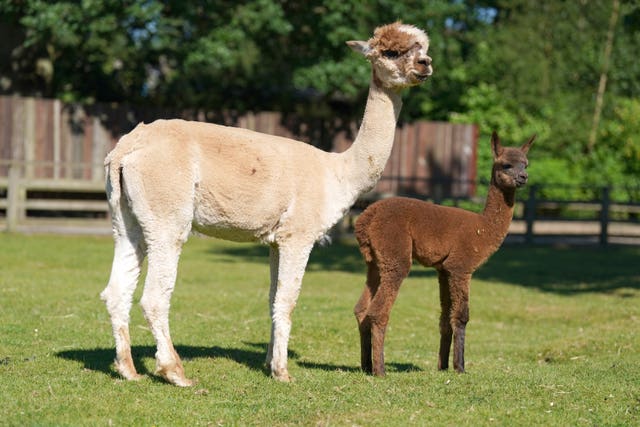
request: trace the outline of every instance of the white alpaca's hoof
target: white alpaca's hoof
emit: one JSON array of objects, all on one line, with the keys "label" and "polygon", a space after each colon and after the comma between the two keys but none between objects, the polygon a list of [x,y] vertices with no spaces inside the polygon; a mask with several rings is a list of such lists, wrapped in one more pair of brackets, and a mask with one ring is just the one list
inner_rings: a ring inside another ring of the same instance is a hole
[{"label": "white alpaca's hoof", "polygon": [[170,383],[177,386],[182,387],[189,387],[195,385],[196,381],[186,378],[182,364],[179,362],[173,362],[163,366],[157,364],[156,369],[156,375],[160,376]]},{"label": "white alpaca's hoof", "polygon": [[185,378],[180,378],[173,380],[169,380],[171,383],[179,387],[189,387],[194,386],[197,382],[197,381]]},{"label": "white alpaca's hoof", "polygon": [[116,371],[125,379],[129,381],[137,381],[143,378],[143,376],[137,373],[134,366],[132,361],[130,359],[126,361],[119,361],[115,358],[114,363]]},{"label": "white alpaca's hoof", "polygon": [[294,378],[290,376],[287,370],[276,372],[278,371],[272,371],[271,376],[276,380],[281,382],[285,382],[289,383],[290,382],[294,382]]}]

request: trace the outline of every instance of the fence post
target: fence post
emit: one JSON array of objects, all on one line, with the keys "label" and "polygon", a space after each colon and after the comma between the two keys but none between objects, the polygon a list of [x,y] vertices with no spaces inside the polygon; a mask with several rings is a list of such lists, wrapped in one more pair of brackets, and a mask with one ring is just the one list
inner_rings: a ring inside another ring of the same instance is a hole
[{"label": "fence post", "polygon": [[12,232],[16,231],[19,223],[25,216],[24,207],[24,203],[26,196],[24,189],[20,186],[21,176],[21,166],[18,162],[12,161],[9,165],[8,177],[7,202],[6,217],[7,231]]},{"label": "fence post", "polygon": [[533,243],[533,227],[535,219],[536,213],[536,196],[538,185],[531,185],[529,191],[529,196],[525,203],[525,214],[526,228],[525,241],[528,245]]},{"label": "fence post", "polygon": [[600,215],[600,240],[599,238],[600,245],[605,246],[608,244],[608,228],[609,218],[610,196],[610,186],[602,187],[602,199]]}]

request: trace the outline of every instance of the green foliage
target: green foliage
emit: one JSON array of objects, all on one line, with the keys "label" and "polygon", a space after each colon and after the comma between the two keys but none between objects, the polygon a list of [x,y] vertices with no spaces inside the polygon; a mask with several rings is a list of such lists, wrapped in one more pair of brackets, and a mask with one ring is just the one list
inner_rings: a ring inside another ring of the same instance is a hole
[{"label": "green foliage", "polygon": [[439,310],[437,277],[434,271],[416,266],[402,288],[393,310],[386,341],[387,378],[373,378],[359,372],[359,339],[352,309],[364,284],[364,262],[352,241],[314,249],[293,319],[289,364],[295,383],[281,385],[270,378],[263,365],[269,333],[268,296],[268,249],[259,246],[193,238],[185,246],[171,309],[172,335],[189,376],[199,379],[195,388],[174,387],[154,377],[154,341],[139,308],[140,289],[135,294],[131,323],[134,358],[144,378],[138,382],[125,382],[113,372],[114,347],[108,315],[99,294],[106,284],[112,253],[111,238],[0,235],[2,319],[0,326],[0,393],[4,399],[0,412],[4,425],[192,425],[451,425],[455,413],[455,425],[638,425],[640,421],[640,379],[637,368],[640,284],[637,266],[638,248],[597,249],[505,246],[477,272],[472,282],[471,319],[467,329],[466,375],[437,371],[438,323]]},{"label": "green foliage", "polygon": [[[429,119],[479,123],[481,131],[478,169],[482,178],[491,158],[486,139],[495,128],[508,143],[519,143],[537,132],[538,141],[531,155],[534,182],[618,184],[637,187],[638,147],[637,100],[640,96],[640,62],[636,60],[640,36],[640,4],[621,0],[609,59],[604,54],[614,2],[560,2],[555,0],[467,1],[434,0],[427,3],[414,0],[368,2],[344,0],[288,1],[274,0],[228,1],[140,0],[125,2],[113,0],[49,1],[37,0],[0,0],[0,34],[5,42],[0,49],[0,91],[56,97],[69,101],[96,102],[123,102],[165,107],[213,110],[274,110],[304,114],[314,119],[338,118],[346,120],[360,117],[370,71],[367,63],[344,44],[349,39],[367,39],[375,26],[399,20],[428,30],[435,73],[427,83],[406,93],[400,120]],[[589,142],[600,78],[606,70],[607,83],[596,145]]]},{"label": "green foliage", "polygon": [[620,160],[616,165],[616,169],[620,170],[625,176],[625,182],[629,184],[636,185],[640,185],[640,103],[639,99],[620,98],[614,103],[613,114],[613,120],[608,121],[601,132],[600,145],[597,149],[598,152],[609,151],[607,148],[614,150],[613,154]]},{"label": "green foliage", "polygon": [[[602,68],[604,47],[612,2],[594,2],[587,9],[580,4],[548,1],[519,0],[498,5],[494,25],[487,28],[482,39],[477,39],[472,50],[469,72],[465,73],[467,88],[461,96],[460,108],[451,112],[451,121],[478,123],[483,136],[479,148],[479,171],[489,170],[491,155],[488,145],[483,142],[494,128],[504,138],[519,143],[533,133],[537,133],[538,139],[530,155],[530,175],[532,183],[565,184],[567,189],[578,184],[629,186],[629,194],[638,192],[638,158],[633,156],[634,147],[640,140],[632,105],[640,93],[635,82],[640,81],[637,65],[628,63],[629,51],[639,36],[638,27],[632,24],[638,20],[639,7],[626,3],[622,5],[620,23],[616,28],[605,106],[596,149],[590,152],[587,142],[593,118],[595,93]],[[572,197],[573,190],[558,190],[554,196]]]}]

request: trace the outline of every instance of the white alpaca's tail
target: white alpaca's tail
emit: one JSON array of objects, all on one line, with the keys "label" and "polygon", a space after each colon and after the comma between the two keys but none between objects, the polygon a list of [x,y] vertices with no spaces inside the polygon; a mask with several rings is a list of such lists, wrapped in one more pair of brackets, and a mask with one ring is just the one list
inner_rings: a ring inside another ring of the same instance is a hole
[{"label": "white alpaca's tail", "polygon": [[132,135],[136,135],[136,131],[143,128],[144,124],[139,124],[131,133],[122,137],[116,146],[106,157],[104,162],[105,172],[105,189],[112,219],[114,233],[122,235],[126,234],[126,223],[128,215],[129,206],[125,194],[123,176],[123,167],[122,162],[125,156],[133,151],[137,148],[138,135],[132,138]]},{"label": "white alpaca's tail", "polygon": [[121,234],[124,224],[122,200],[123,192],[122,188],[121,175],[122,174],[120,158],[114,155],[113,150],[106,158],[104,163],[105,169],[105,188],[111,216],[114,234]]}]

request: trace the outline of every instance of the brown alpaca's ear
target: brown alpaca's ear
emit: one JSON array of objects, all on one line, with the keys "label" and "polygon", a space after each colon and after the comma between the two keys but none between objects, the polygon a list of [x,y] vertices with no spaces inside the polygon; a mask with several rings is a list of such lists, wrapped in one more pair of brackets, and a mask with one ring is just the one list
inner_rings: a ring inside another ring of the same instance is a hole
[{"label": "brown alpaca's ear", "polygon": [[535,134],[533,134],[527,142],[520,148],[521,150],[524,154],[527,154],[531,146],[537,135]]},{"label": "brown alpaca's ear", "polygon": [[491,141],[492,151],[493,152],[494,160],[501,156],[503,151],[503,147],[501,145],[497,132],[494,130],[492,133]]}]

